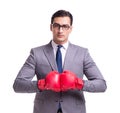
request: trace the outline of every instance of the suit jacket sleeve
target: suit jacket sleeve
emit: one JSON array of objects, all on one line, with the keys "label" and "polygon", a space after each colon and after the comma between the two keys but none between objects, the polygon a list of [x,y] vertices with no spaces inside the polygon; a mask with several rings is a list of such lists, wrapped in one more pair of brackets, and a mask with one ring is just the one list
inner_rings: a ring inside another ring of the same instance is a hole
[{"label": "suit jacket sleeve", "polygon": [[15,80],[13,86],[13,90],[14,88],[15,92],[26,93],[30,93],[39,92],[38,88],[37,87],[37,81],[32,81],[32,80],[35,75],[35,68],[36,62],[35,60],[33,51],[31,50],[30,54],[25,63],[19,72]]},{"label": "suit jacket sleeve", "polygon": [[106,87],[106,82],[103,77],[100,71],[91,57],[88,51],[88,49],[85,54],[84,59],[83,65],[84,69],[83,68],[84,73],[86,76],[88,80],[84,80],[84,84],[83,91],[94,92],[104,92],[106,90],[107,86]]}]

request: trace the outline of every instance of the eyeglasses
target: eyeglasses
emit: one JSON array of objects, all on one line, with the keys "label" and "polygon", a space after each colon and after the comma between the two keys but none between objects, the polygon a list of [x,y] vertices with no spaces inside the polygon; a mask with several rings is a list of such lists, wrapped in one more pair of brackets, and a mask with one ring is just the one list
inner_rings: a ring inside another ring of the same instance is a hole
[{"label": "eyeglasses", "polygon": [[71,27],[67,24],[61,25],[57,23],[53,23],[55,24],[52,24],[53,28],[59,30],[60,30],[61,27],[63,29],[61,30],[65,30],[64,31],[69,29]]}]

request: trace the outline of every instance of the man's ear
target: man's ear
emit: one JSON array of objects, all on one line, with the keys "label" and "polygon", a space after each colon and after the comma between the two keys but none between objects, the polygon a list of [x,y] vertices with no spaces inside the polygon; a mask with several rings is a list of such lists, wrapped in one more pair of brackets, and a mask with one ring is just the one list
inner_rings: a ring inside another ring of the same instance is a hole
[{"label": "man's ear", "polygon": [[70,29],[70,34],[72,32],[73,26],[71,26]]},{"label": "man's ear", "polygon": [[50,29],[52,32],[52,24],[50,24]]}]

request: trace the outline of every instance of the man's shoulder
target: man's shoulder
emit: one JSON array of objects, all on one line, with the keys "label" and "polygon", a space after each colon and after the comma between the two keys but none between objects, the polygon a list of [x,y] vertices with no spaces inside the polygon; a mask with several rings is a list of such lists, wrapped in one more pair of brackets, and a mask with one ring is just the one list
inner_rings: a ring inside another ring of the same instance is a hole
[{"label": "man's shoulder", "polygon": [[46,44],[38,46],[32,48],[32,50],[40,50],[51,46],[51,44],[49,43],[47,44]]},{"label": "man's shoulder", "polygon": [[70,47],[82,50],[87,50],[87,48],[82,46],[71,43],[70,42]]}]

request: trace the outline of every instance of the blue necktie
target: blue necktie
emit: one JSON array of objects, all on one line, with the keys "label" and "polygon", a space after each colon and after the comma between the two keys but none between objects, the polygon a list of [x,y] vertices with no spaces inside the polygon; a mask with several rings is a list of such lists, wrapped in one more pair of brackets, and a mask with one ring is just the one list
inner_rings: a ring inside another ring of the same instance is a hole
[{"label": "blue necktie", "polygon": [[62,56],[60,48],[63,46],[61,45],[56,46],[58,47],[56,55],[56,59],[58,70],[59,73],[62,73],[63,69],[62,68]]},{"label": "blue necktie", "polygon": [[[61,45],[56,46],[58,47],[56,54],[56,61],[58,69],[58,72],[61,73],[63,72],[62,65],[62,56],[60,48],[63,46]],[[57,113],[62,113],[62,111],[60,101],[59,102],[58,109]],[[61,94],[61,93],[60,92],[60,94]]]}]

